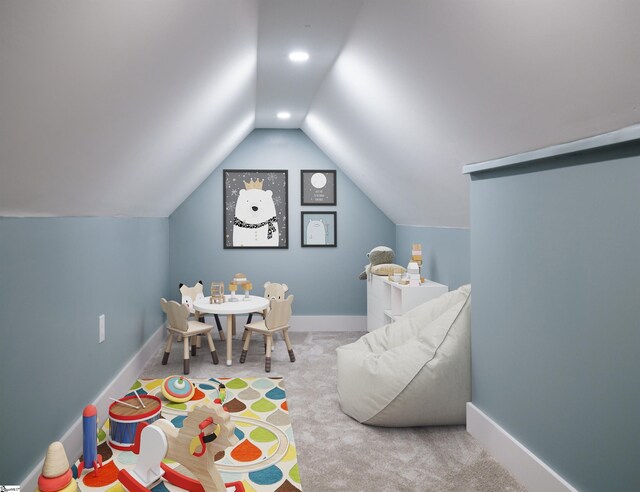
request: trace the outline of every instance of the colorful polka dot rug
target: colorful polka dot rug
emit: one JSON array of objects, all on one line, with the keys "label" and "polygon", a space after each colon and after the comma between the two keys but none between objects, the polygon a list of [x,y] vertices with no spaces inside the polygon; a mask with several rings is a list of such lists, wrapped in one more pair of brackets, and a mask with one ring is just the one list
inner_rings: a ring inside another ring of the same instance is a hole
[{"label": "colorful polka dot rug", "polygon": [[[241,482],[246,492],[293,492],[302,490],[297,462],[296,449],[288,410],[283,378],[229,378],[189,379],[195,390],[193,397],[188,401],[179,403],[169,401],[163,396],[162,389],[163,379],[138,379],[121,401],[131,402],[141,395],[159,398],[161,402],[161,417],[169,421],[177,428],[181,428],[188,412],[203,401],[221,399],[235,426],[235,433],[238,443],[215,455],[216,467],[225,483]],[[132,451],[113,444],[118,441],[114,438],[127,429],[115,428],[121,424],[107,416],[99,415],[99,421],[105,421],[98,433],[97,453],[103,460],[97,474],[92,470],[83,470],[77,483],[80,490],[92,492],[124,492],[126,488],[117,480],[120,469],[132,470],[140,457]],[[150,489],[154,492],[173,491],[177,492],[183,489],[163,479]],[[163,463],[188,477],[191,473],[183,466],[175,461],[164,459]],[[77,479],[79,460],[72,468],[73,475]]]}]

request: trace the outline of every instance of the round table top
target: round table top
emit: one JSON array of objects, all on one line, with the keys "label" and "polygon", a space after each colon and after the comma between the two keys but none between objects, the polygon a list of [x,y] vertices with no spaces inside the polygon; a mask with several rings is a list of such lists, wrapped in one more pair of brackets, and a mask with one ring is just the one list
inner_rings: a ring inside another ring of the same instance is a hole
[{"label": "round table top", "polygon": [[232,302],[229,301],[230,296],[225,294],[225,302],[220,304],[211,304],[209,296],[205,297],[194,302],[194,309],[202,313],[219,314],[217,315],[245,314],[263,310],[269,306],[270,300],[263,297],[255,296],[251,295],[249,300],[245,300],[243,294],[235,294],[238,301]]}]

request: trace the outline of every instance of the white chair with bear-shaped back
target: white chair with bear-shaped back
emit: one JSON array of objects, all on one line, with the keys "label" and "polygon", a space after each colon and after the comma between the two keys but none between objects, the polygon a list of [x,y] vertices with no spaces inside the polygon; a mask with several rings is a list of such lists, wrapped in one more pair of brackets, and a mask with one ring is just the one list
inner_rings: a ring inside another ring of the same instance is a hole
[{"label": "white chair with bear-shaped back", "polygon": [[174,335],[181,335],[184,343],[183,362],[184,373],[189,375],[190,365],[189,345],[191,344],[191,353],[195,356],[195,338],[201,334],[206,336],[211,353],[213,364],[218,364],[219,362],[216,350],[211,335],[213,325],[206,324],[195,320],[189,320],[190,313],[188,307],[175,301],[168,301],[162,297],[160,302],[162,310],[167,314],[169,334],[162,361],[163,366],[167,364],[173,341]]},{"label": "white chair with bear-shaped back", "polygon": [[245,329],[247,334],[240,359],[240,364],[245,362],[252,334],[254,332],[264,335],[266,340],[265,371],[270,373],[271,369],[271,355],[273,344],[273,333],[282,332],[288,350],[290,362],[295,362],[295,357],[289,337],[288,333],[289,323],[292,313],[292,303],[295,297],[291,295],[284,299],[280,300],[272,299],[270,303],[270,307],[263,320],[246,324]]}]

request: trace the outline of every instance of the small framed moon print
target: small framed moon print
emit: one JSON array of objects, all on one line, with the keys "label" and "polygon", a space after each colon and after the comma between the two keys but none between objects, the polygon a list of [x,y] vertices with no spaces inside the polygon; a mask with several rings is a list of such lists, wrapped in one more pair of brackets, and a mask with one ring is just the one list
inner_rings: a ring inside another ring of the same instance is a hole
[{"label": "small framed moon print", "polygon": [[301,170],[301,205],[316,205],[321,206],[336,205],[336,170]]},{"label": "small framed moon print", "polygon": [[301,247],[337,247],[337,213],[333,211],[311,212],[302,212],[301,213]]}]

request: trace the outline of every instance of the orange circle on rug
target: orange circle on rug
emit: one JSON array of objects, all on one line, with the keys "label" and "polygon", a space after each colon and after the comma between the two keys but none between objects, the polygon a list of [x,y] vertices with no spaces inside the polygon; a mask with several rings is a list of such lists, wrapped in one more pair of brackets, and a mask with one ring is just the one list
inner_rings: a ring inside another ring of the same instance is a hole
[{"label": "orange circle on rug", "polygon": [[90,487],[104,487],[117,481],[119,470],[112,460],[110,462],[104,465],[97,470],[97,474],[91,471],[82,478],[84,484]]}]

